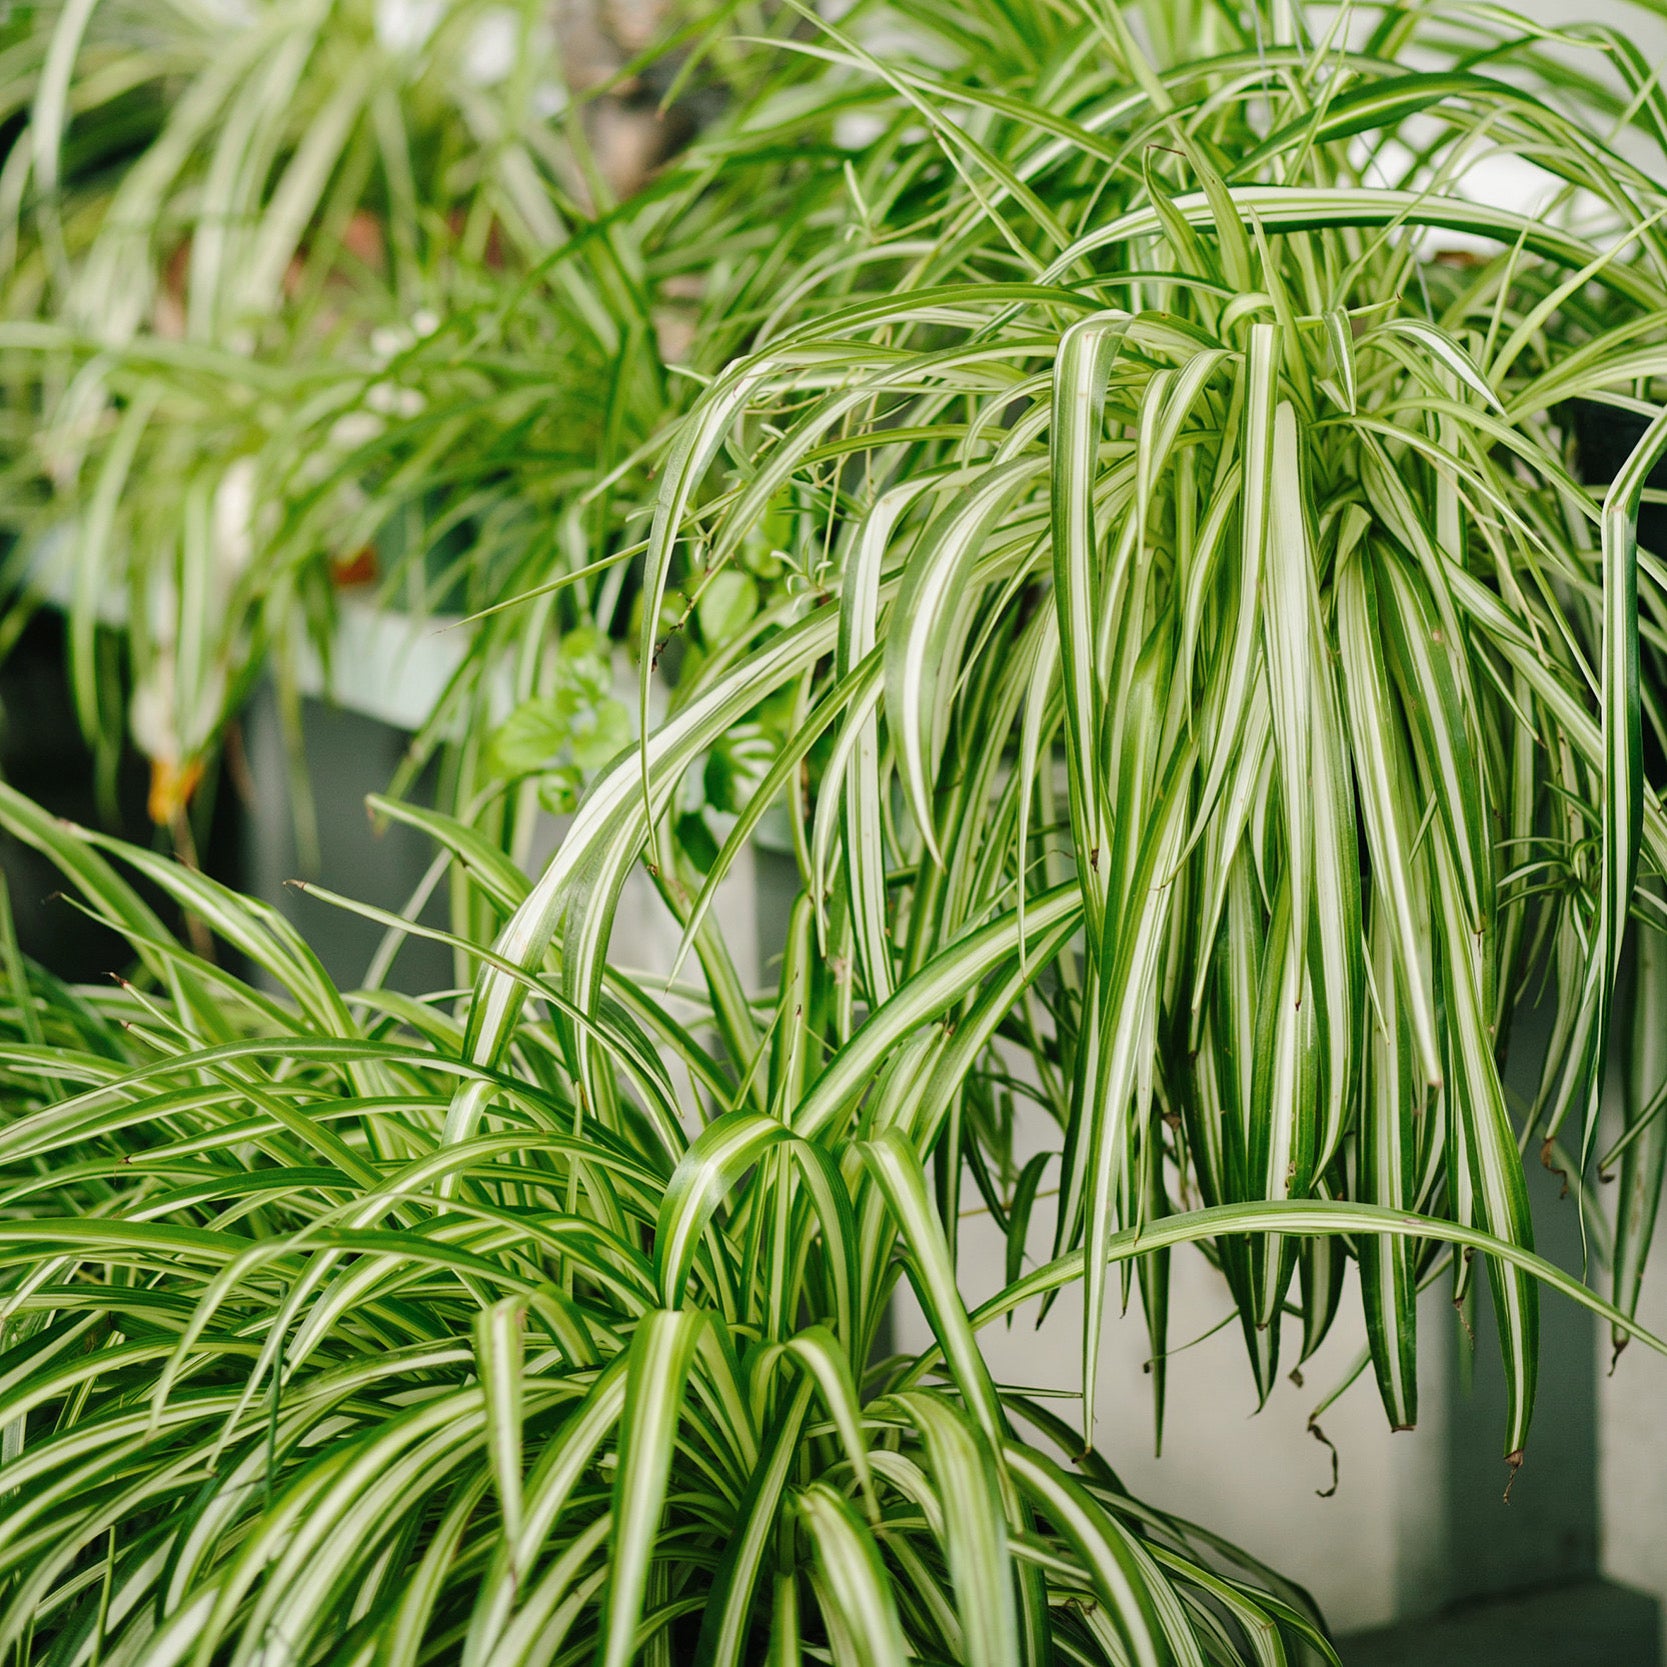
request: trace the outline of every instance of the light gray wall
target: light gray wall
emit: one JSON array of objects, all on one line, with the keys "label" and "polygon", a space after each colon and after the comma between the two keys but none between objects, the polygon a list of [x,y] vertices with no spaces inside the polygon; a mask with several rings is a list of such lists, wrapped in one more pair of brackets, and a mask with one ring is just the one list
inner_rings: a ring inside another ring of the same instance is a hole
[{"label": "light gray wall", "polygon": [[[1607,1577],[1646,1591],[1663,1601],[1663,1654],[1667,1658],[1667,1360],[1634,1342],[1623,1352],[1612,1373],[1607,1327],[1595,1339],[1601,1566]],[[1656,1335],[1667,1338],[1667,1239],[1658,1236],[1650,1258],[1638,1319]]]}]

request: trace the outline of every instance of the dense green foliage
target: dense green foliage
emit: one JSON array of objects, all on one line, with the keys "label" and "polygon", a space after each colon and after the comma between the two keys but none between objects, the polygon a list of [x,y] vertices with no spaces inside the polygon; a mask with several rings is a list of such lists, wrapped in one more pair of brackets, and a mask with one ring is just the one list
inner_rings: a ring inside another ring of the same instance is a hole
[{"label": "dense green foliage", "polygon": [[[1491,66],[1407,73],[1418,13],[1392,13],[1359,44],[1300,39],[1293,12],[1271,41],[1137,75],[1065,32],[1036,75],[1048,99],[888,68],[891,86],[930,100],[958,182],[930,217],[862,248],[880,294],[793,324],[724,376],[681,433],[648,555],[656,588],[685,537],[718,569],[758,517],[790,504],[842,613],[831,667],[780,655],[778,676],[830,736],[816,807],[800,840],[824,932],[841,933],[872,1003],[995,904],[1074,877],[1084,916],[1029,1042],[1040,1100],[1062,1133],[1056,1251],[1086,1247],[1085,1429],[1090,1429],[1107,1242],[1197,1197],[1212,1205],[1306,1197],[1348,1198],[1445,1217],[1531,1247],[1522,1150],[1582,1176],[1593,1163],[1608,1013],[1639,865],[1667,860],[1667,823],[1642,775],[1641,705],[1657,735],[1663,570],[1633,538],[1644,477],[1667,443],[1658,422],[1601,503],[1571,475],[1561,420],[1577,397],[1654,413],[1641,394],[1662,368],[1663,249],[1650,177]],[[1299,1260],[1304,1355],[1335,1316],[1344,1250],[1275,1240],[1217,1246],[1265,1393]],[[1392,1423],[1416,1421],[1415,1296],[1442,1244],[1360,1244],[1372,1360]],[[1512,1397],[1506,1452],[1527,1439],[1536,1351],[1534,1283],[1490,1263]],[[1500,1075],[1527,992],[1549,972],[1558,1014],[1537,1100],[1512,1119]],[[1460,194],[1467,172],[1493,146],[1536,159],[1550,210],[1531,218]],[[1663,1144],[1652,1124],[1634,1149],[1615,1266],[1636,1270],[1653,1218]],[[1154,1255],[1139,1270],[1155,1360],[1166,1352],[1166,1263]],[[740,484],[703,504],[702,483],[720,449],[757,432]],[[1496,255],[1428,260],[1444,228],[1491,239]],[[1639,87],[1647,137],[1662,140],[1647,76],[1623,56]],[[982,1132],[969,1117],[945,1159],[952,1178]],[[1640,1118],[1658,1085],[1640,1076],[1629,1085]],[[1018,990],[985,1009],[995,1034]],[[974,1172],[1008,1167],[999,1139]],[[874,68],[835,32],[834,55]],[[1641,930],[1662,926],[1645,892]]]},{"label": "dense green foliage", "polygon": [[[543,608],[483,622],[468,658],[414,748],[413,771],[443,742],[501,719],[489,668],[535,650],[551,626],[626,629],[620,559],[663,427],[745,338],[751,288],[788,249],[767,247],[742,216],[773,217],[791,184],[766,143],[724,167],[693,153],[620,201],[587,136],[586,115],[606,104],[611,80],[570,92],[560,43],[540,7],[445,3],[106,4],[18,7],[0,26],[0,119],[11,127],[0,206],[0,364],[9,437],[0,511],[10,542],[13,629],[42,590],[69,609],[73,690],[82,727],[108,753],[130,732],[162,772],[157,819],[178,814],[258,679],[276,676],[296,746],[295,683],[309,644],[327,657],[339,608],[368,598],[412,616],[469,614],[561,579]],[[486,766],[471,754],[452,759],[455,797],[478,793]],[[684,55],[684,69],[711,92],[725,79]],[[705,304],[715,272],[724,309]]]},{"label": "dense green foliage", "polygon": [[[700,39],[735,89],[729,113],[638,196],[508,277],[477,249],[480,293],[349,374],[315,343],[251,402],[293,441],[394,381],[420,396],[276,508],[272,598],[327,556],[331,491],[365,495],[349,545],[414,514],[438,596],[490,608],[456,689],[453,815],[404,807],[453,866],[465,991],[338,990],[276,911],[0,793],[0,824],[50,857],[137,957],[118,990],[74,991],[4,951],[0,1189],[0,1652],[27,1663],[1044,1661],[1279,1664],[1330,1651],[1302,1593],[1129,1496],[1095,1448],[1094,1374],[1110,1282],[1140,1296],[1161,1418],[1170,1256],[1194,1244],[1222,1270],[1260,1390],[1328,1333],[1354,1258],[1372,1366],[1390,1423],[1417,1418],[1416,1291],[1447,1272],[1465,1299],[1482,1255],[1512,1395],[1502,1448],[1517,1464],[1531,1428],[1540,1288],[1581,1299],[1629,1336],[1662,1180],[1661,906],[1667,827],[1645,760],[1660,757],[1667,570],[1635,537],[1646,477],[1667,443],[1654,392],[1667,367],[1666,113],[1635,47],[1592,28],[1550,37],[1484,7],[1377,8],[1351,21],[1288,5],[1012,8],[991,4],[768,19],[776,44],[748,58],[729,19]],[[9,338],[18,363],[84,364],[110,414],[86,513],[159,517],[178,541],[211,518],[215,473],[164,511],[124,484],[144,445],[219,446],[218,384],[189,355],[95,354],[33,322]],[[714,898],[766,814],[785,820],[802,879],[777,982],[747,989]],[[977,1331],[1083,1284],[1082,1406],[1067,1419],[991,1379]],[[1524,1164],[1561,1166],[1610,1261],[1613,1308],[1534,1255]],[[609,960],[620,891],[643,868],[682,925],[698,979],[653,990]],[[1611,487],[1580,481],[1566,429],[1575,399],[1643,417],[1647,431]],[[1010,1238],[1006,1289],[970,1314],[957,1289],[957,1223],[970,1186]],[[620,275],[700,277],[688,389],[669,393],[649,296]],[[1521,1012],[1543,984],[1556,1019],[1534,1104],[1510,1104],[1501,1082]],[[259,974],[247,984],[183,947],[117,868],[132,869]],[[1531,160],[1546,196],[1533,217],[1484,199],[1472,171],[1496,150]],[[1621,999],[1632,1029],[1622,1142],[1599,1151],[1598,1093]],[[871,1359],[886,1305],[906,1277],[936,1339],[921,1358]],[[551,862],[530,880],[512,858],[531,818],[592,778]],[[606,635],[636,636],[640,746],[610,693]],[[1590,1179],[1615,1162],[1624,1183],[1604,1231]],[[12,421],[50,384],[21,378]]]},{"label": "dense green foliage", "polygon": [[[0,1644],[17,1661],[477,1661],[629,1660],[640,1628],[647,1660],[789,1660],[830,1642],[842,1662],[902,1660],[902,1639],[938,1658],[1007,1663],[1056,1643],[1077,1660],[1238,1660],[1247,1635],[1272,1646],[1315,1633],[1302,1597],[1202,1533],[1132,1500],[1098,1457],[1076,1478],[1020,1435],[1071,1438],[1054,1412],[989,1380],[968,1319],[917,1153],[936,1142],[916,1100],[895,1093],[865,1110],[861,1135],[815,1133],[929,1010],[941,1012],[975,986],[943,967],[851,1038],[850,989],[814,951],[808,910],[800,910],[774,1003],[671,1011],[618,976],[576,1032],[596,1053],[608,1103],[586,1105],[563,1042],[569,1007],[550,981],[476,950],[536,1007],[509,1022],[488,1064],[470,1035],[484,1006],[335,989],[276,914],[140,851],[114,850],[259,966],[275,993],[260,993],[186,954],[106,862],[111,842],[59,829],[14,795],[0,793],[6,827],[50,851],[141,950],[137,981],[111,993],[73,993],[33,975],[34,1008],[12,1011],[2,1056],[11,1103],[41,1102],[1,1137],[10,1346],[0,1361],[7,1463]],[[877,1323],[905,1265],[949,1357],[868,1363]],[[499,916],[524,902],[528,882],[464,831],[434,823]]]}]

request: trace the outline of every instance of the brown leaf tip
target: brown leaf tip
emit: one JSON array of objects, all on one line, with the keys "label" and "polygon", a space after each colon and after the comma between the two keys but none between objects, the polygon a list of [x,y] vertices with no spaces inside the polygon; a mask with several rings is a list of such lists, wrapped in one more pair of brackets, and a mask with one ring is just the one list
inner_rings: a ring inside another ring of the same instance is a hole
[{"label": "brown leaf tip", "polygon": [[1503,1502],[1509,1505],[1512,1488],[1525,1460],[1525,1448],[1519,1448],[1506,1455],[1505,1462],[1510,1472],[1503,1495]]}]

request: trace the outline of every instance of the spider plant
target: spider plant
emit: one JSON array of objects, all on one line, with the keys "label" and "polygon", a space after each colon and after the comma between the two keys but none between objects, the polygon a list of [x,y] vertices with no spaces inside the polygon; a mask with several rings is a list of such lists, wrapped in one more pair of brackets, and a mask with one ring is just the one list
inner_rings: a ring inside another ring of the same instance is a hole
[{"label": "spider plant", "polygon": [[[1195,1244],[1222,1268],[1264,1389],[1294,1314],[1307,1352],[1331,1325],[1352,1254],[1379,1388],[1393,1423],[1416,1416],[1415,1289],[1484,1256],[1513,1395],[1503,1446],[1519,1463],[1532,1409],[1537,1285],[1552,1284],[1628,1334],[1661,1161],[1651,1033],[1667,823],[1642,773],[1667,575],[1633,535],[1644,478],[1667,437],[1658,418],[1601,502],[1571,474],[1558,412],[1577,397],[1648,410],[1666,350],[1659,188],[1558,105],[1602,109],[1601,94],[1493,11],[1461,11],[1440,74],[1397,64],[1432,34],[1422,10],[1377,12],[1365,36],[1310,36],[1298,8],[1187,10],[1185,35],[1061,7],[1027,27],[998,9],[910,14],[927,38],[877,47],[862,11],[794,46],[802,61],[750,119],[780,137],[860,112],[874,137],[809,165],[820,241],[745,323],[754,348],[705,388],[661,465],[640,601],[643,741],[598,772],[551,863],[529,883],[484,825],[402,807],[438,839],[489,931],[440,935],[479,976],[426,999],[333,987],[276,912],[153,855],[56,822],[0,789],[0,824],[50,855],[138,959],[114,992],[64,990],[0,942],[7,971],[0,1357],[0,1638],[18,1662],[1090,1661],[1279,1663],[1329,1646],[1299,1591],[1128,1496],[1095,1446],[1094,1363],[1110,1271],[1143,1301],[1161,1405],[1169,1256]],[[1614,1307],[1533,1254],[1522,1163],[1540,1148],[1585,1192],[1617,964],[1630,921],[1641,943]],[[804,879],[774,990],[744,988],[713,901],[761,818],[780,809]],[[1080,1281],[1086,1293],[1081,1415],[1066,1420],[989,1377],[977,1332]],[[699,980],[656,994],[609,964],[615,904],[641,863],[682,925]],[[1011,1237],[1005,1288],[970,1314],[956,1288],[958,1199],[969,1175]],[[1464,195],[1468,166],[1496,143],[1533,154],[1561,199],[1532,219]],[[719,821],[688,784],[766,708],[788,738]],[[1535,1105],[1508,1105],[1499,1073],[1519,1004],[1547,977],[1558,1016]],[[659,723],[648,699],[702,603],[767,551],[780,579],[686,656]],[[128,867],[261,970],[258,990],[177,945],[116,869]],[[935,1340],[918,1359],[869,1358],[898,1277],[911,1283]],[[1012,1161],[1016,1093],[1057,1131],[1040,1160]],[[1052,1164],[1054,1256],[1023,1270]],[[1430,231],[1487,238],[1494,254],[1433,259]],[[1647,76],[1626,122],[1655,120]]]},{"label": "spider plant", "polygon": [[[0,115],[10,130],[0,200],[6,405],[13,438],[4,511],[21,610],[46,586],[71,613],[70,673],[82,726],[111,753],[125,724],[157,765],[157,820],[177,814],[257,678],[275,669],[293,715],[296,665],[310,639],[324,652],[344,588],[413,613],[475,611],[567,572],[569,584],[546,608],[488,628],[437,720],[450,735],[497,721],[483,674],[551,621],[609,623],[620,589],[601,557],[621,543],[618,508],[642,493],[644,445],[697,382],[668,376],[663,358],[687,354],[710,244],[730,249],[721,207],[697,208],[710,175],[694,171],[621,203],[589,146],[582,103],[543,7],[481,4],[130,5],[109,1],[21,8],[0,28]],[[101,626],[122,626],[126,675],[115,677]],[[720,318],[699,339],[720,365],[730,340]],[[748,180],[752,207],[768,212],[770,180]]]},{"label": "spider plant", "polygon": [[[1083,1274],[1080,1251],[1033,1270],[969,1315],[927,1167],[986,1075],[985,1040],[1082,918],[1070,883],[959,936],[862,1016],[848,963],[819,953],[812,897],[797,900],[776,990],[738,999],[721,942],[690,919],[705,975],[664,997],[604,966],[588,1008],[561,993],[583,934],[539,964],[547,897],[466,825],[431,811],[422,820],[504,928],[492,950],[323,893],[404,936],[432,933],[482,968],[474,993],[336,989],[284,917],[175,862],[56,820],[0,786],[0,827],[52,858],[91,913],[127,938],[136,962],[112,989],[71,989],[24,961],[0,916],[0,1066],[10,1115],[0,1137],[0,1651],[17,1663],[341,1662],[814,1661],[1273,1663],[1334,1655],[1304,1594],[1213,1536],[1130,1497],[1107,1462],[1031,1392],[992,1382],[976,1333]],[[1114,1265],[1224,1233],[1432,1235],[1494,1254],[1641,1331],[1557,1268],[1474,1229],[1368,1205],[1282,1203],[1205,1208],[1107,1241]],[[122,870],[183,909],[263,976],[249,985],[177,943]],[[872,1359],[876,1331],[900,1275],[912,1284],[935,1340],[921,1357]],[[710,702],[648,743],[651,781],[725,715]],[[639,785],[634,757],[609,772],[585,808],[630,822]]]},{"label": "spider plant", "polygon": [[[1130,1497],[1105,1459],[1031,1392],[992,1382],[977,1332],[1084,1275],[1081,1251],[1035,1269],[968,1314],[928,1166],[991,1083],[986,1043],[1077,930],[1084,911],[1074,880],[1031,898],[1022,924],[1012,893],[861,1013],[850,962],[820,952],[811,894],[796,902],[777,987],[761,999],[738,995],[721,940],[688,914],[704,976],[663,996],[603,965],[586,1006],[562,992],[590,951],[580,919],[547,962],[548,894],[469,828],[437,812],[417,813],[503,928],[491,949],[328,895],[403,937],[432,933],[482,968],[475,991],[338,990],[280,914],[159,855],[59,822],[0,786],[0,828],[51,857],[93,915],[127,937],[136,961],[112,989],[69,989],[21,958],[0,917],[0,1065],[9,1116],[0,1136],[0,1651],[17,1663],[349,1662],[965,1662],[1270,1663],[1336,1658],[1303,1594],[1209,1534]],[[1104,1251],[1113,1266],[1227,1233],[1432,1235],[1495,1255],[1642,1332],[1559,1270],[1476,1229],[1370,1205],[1286,1202],[1206,1208],[1112,1236]],[[656,790],[728,721],[708,697],[655,734],[641,759]],[[263,976],[249,985],[177,943],[122,871],[184,910]],[[878,1325],[900,1276],[912,1284],[935,1340],[921,1357],[872,1359]],[[598,816],[628,830],[639,809],[639,759],[605,773],[574,826],[582,850]]]},{"label": "spider plant", "polygon": [[[939,1131],[896,1094],[840,1137],[817,1136],[817,1084],[868,1073],[875,1048],[907,1058],[921,998],[938,1008],[977,993],[976,966],[935,969],[917,996],[850,1034],[850,982],[816,952],[809,901],[799,904],[777,991],[736,1008],[716,983],[669,1003],[614,973],[592,1016],[494,951],[457,945],[529,999],[493,1066],[471,1062],[469,1003],[335,988],[281,916],[167,860],[55,822],[0,788],[4,827],[47,852],[138,957],[133,978],[105,991],[68,990],[11,952],[0,1056],[11,1114],[0,1140],[0,1430],[0,1658],[16,1662],[352,1661],[361,1662],[756,1661],[1043,1660],[1050,1646],[1081,1662],[1282,1660],[1303,1644],[1334,1660],[1303,1595],[1209,1536],[1131,1498],[1097,1454],[1071,1474],[1048,1450],[1073,1435],[1047,1406],[991,1381],[967,1315],[921,1163]],[[268,991],[243,984],[179,947],[119,871],[135,870],[263,972]],[[903,1271],[931,1313],[938,1349],[922,1359],[869,1359],[878,1322]],[[500,918],[525,908],[527,880],[457,823],[431,823]],[[613,1090],[597,1105],[580,1092],[557,1016],[576,1022]],[[479,1091],[486,1115],[459,1116]]]},{"label": "spider plant", "polygon": [[[933,81],[916,89],[818,69],[815,54],[742,54],[724,14],[675,38],[696,45],[680,77],[717,65],[735,110],[685,164],[617,204],[585,140],[585,100],[565,87],[562,45],[537,7],[413,3],[136,7],[106,1],[20,9],[0,36],[0,107],[11,133],[0,203],[12,465],[3,519],[16,536],[9,577],[25,582],[14,630],[43,584],[69,608],[76,710],[110,768],[124,723],[155,762],[158,820],[179,814],[255,680],[275,670],[298,748],[295,669],[310,642],[327,657],[340,589],[381,579],[378,601],[410,612],[476,610],[555,584],[544,612],[522,610],[479,631],[413,755],[409,780],[444,737],[483,733],[504,718],[504,663],[519,659],[514,700],[548,707],[535,650],[549,622],[616,630],[628,511],[643,498],[655,439],[692,390],[794,302],[864,290],[886,270],[851,245],[879,223],[945,225],[945,189],[966,209],[962,177],[910,127],[952,83],[1081,103],[1141,71],[1119,12],[1097,26],[1111,45],[1088,65],[1069,59],[1083,27],[1069,12],[1016,25],[994,8],[950,21],[932,5],[897,9],[908,39],[927,43]],[[1132,7],[1164,66],[1262,46],[1259,23],[1215,4]],[[1646,66],[1620,36],[1604,40],[1639,90],[1632,110],[1527,37],[1511,53],[1606,120],[1651,115]],[[1368,49],[1388,58],[1410,46],[1460,61],[1499,50],[1461,11],[1453,20],[1390,10]],[[492,755],[465,754],[450,761],[453,799],[469,804],[505,776]],[[866,143],[861,201],[846,194],[849,121],[880,123],[881,141]],[[745,26],[792,35],[790,8]],[[123,653],[113,659],[100,623],[124,623]],[[862,36],[873,8],[857,8],[846,25]]]},{"label": "spider plant", "polygon": [[[1299,10],[1273,8],[1257,43],[1159,67],[1100,15],[1051,13],[1057,33],[1023,79],[997,87],[873,51],[837,25],[812,50],[894,98],[897,123],[926,121],[949,186],[928,209],[888,195],[886,139],[850,174],[860,247],[808,276],[760,348],[725,374],[684,427],[665,473],[647,559],[651,600],[681,551],[718,573],[765,516],[791,517],[808,594],[757,620],[755,648],[686,707],[690,715],[795,689],[804,723],[760,801],[809,768],[815,788],[788,801],[821,937],[877,1011],[906,980],[1010,907],[1025,950],[1012,976],[920,1050],[916,1080],[1001,1038],[1031,1062],[1029,1093],[1058,1128],[1055,1251],[1084,1256],[1084,1435],[1091,1433],[1109,1244],[1187,1206],[1336,1198],[1419,1212],[1531,1247],[1523,1153],[1564,1170],[1586,1209],[1611,1008],[1625,933],[1660,930],[1658,895],[1635,884],[1667,860],[1667,822],[1642,772],[1644,719],[1658,738],[1664,570],[1633,533],[1645,475],[1667,445],[1659,416],[1601,502],[1572,475],[1559,413],[1577,396],[1647,413],[1666,362],[1660,187],[1559,108],[1556,77],[1530,88],[1494,69],[1546,42],[1529,24],[1464,11],[1470,62],[1433,72],[1400,68],[1423,14],[1387,7],[1367,36],[1307,33]],[[1265,1394],[1294,1308],[1306,1358],[1336,1316],[1346,1255],[1358,1259],[1371,1360],[1391,1423],[1417,1420],[1415,1292],[1449,1259],[1441,1233],[1423,1240],[1222,1238],[1210,1248],[1236,1299],[1255,1376]],[[637,807],[602,793],[544,879],[535,953],[556,933],[572,1000],[595,991],[612,886],[673,791],[648,769]],[[973,1093],[949,1116],[937,1174],[946,1221],[968,1167],[1021,1244],[1039,1177],[1010,1163],[1009,1122]],[[1511,1392],[1504,1451],[1520,1464],[1533,1405],[1536,1289],[1497,1257],[1487,1267]],[[1615,1289],[1631,1304],[1660,1174],[1653,1089],[1633,1090]],[[1500,1078],[1518,1015],[1547,980],[1557,1015],[1533,1105],[1508,1106]],[[1549,201],[1532,217],[1478,199],[1466,176],[1495,149],[1534,159]],[[1119,1274],[1139,1287],[1158,1363],[1165,1355],[1167,1260],[1156,1253]],[[1658,101],[1643,74],[1627,117],[1660,144]],[[1440,258],[1455,232],[1494,251]],[[1469,1298],[1470,1255],[1452,1263],[1456,1296]]]}]

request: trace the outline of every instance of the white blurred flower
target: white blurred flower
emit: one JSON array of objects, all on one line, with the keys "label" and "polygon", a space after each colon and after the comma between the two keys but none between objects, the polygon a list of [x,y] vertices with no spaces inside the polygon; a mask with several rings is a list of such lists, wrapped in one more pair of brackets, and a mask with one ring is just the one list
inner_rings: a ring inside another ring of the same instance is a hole
[{"label": "white blurred flower", "polygon": [[447,0],[377,0],[375,23],[378,41],[388,51],[417,51],[424,45],[445,13]]},{"label": "white blurred flower", "polygon": [[129,705],[129,724],[135,746],[146,758],[171,763],[179,761],[180,753],[175,717],[175,660],[171,650],[163,649],[146,667],[136,683]]},{"label": "white blurred flower", "polygon": [[329,445],[332,450],[348,451],[370,443],[383,434],[386,424],[370,410],[356,410],[347,413],[336,420],[329,431]]},{"label": "white blurred flower", "polygon": [[253,558],[257,474],[255,460],[248,455],[233,461],[224,472],[216,489],[213,502],[213,550],[217,577],[228,587],[249,565]]},{"label": "white blurred flower", "polygon": [[145,576],[144,607],[151,641],[163,650],[171,650],[178,638],[179,595],[175,575],[170,565],[151,569]]},{"label": "white blurred flower", "polygon": [[519,29],[516,14],[506,7],[494,7],[481,15],[470,35],[463,57],[463,73],[468,80],[480,86],[496,85],[507,78],[515,66]]},{"label": "white blurred flower", "polygon": [[366,391],[365,404],[371,411],[385,415],[411,419],[425,410],[426,400],[420,391],[389,382],[378,382]]},{"label": "white blurred flower", "polygon": [[885,119],[877,113],[868,111],[851,111],[836,116],[834,124],[834,142],[840,149],[855,151],[865,149],[882,135],[887,125]]},{"label": "white blurred flower", "polygon": [[393,325],[380,325],[373,330],[369,339],[370,350],[379,364],[385,364],[412,346],[415,339],[412,332],[403,326]]},{"label": "white blurred flower", "polygon": [[[218,661],[206,668],[203,684],[190,692],[189,709],[183,712],[176,654],[172,648],[163,648],[141,673],[129,704],[129,727],[136,749],[156,763],[173,768],[186,759],[198,758],[212,733],[226,695],[226,667]],[[189,798],[196,771],[189,779],[171,784],[184,799]],[[158,784],[153,777],[152,796],[153,816],[156,812]]]}]

